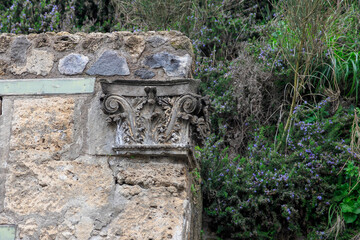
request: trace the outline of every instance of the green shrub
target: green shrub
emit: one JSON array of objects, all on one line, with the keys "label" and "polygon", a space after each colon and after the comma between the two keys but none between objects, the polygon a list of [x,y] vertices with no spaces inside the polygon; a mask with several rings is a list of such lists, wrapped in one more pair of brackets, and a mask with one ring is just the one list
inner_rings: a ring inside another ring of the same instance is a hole
[{"label": "green shrub", "polygon": [[350,148],[349,132],[353,118],[353,110],[340,108],[333,117],[328,112],[330,105],[327,101],[323,101],[313,108],[308,104],[296,107],[294,115],[294,124],[287,138],[286,153],[275,152],[273,139],[277,128],[269,126],[261,126],[254,130],[253,141],[249,146],[247,156],[230,159],[225,150],[221,150],[221,141],[216,140],[215,135],[209,138],[205,147],[199,150],[203,163],[202,174],[204,179],[203,188],[205,210],[208,215],[214,217],[214,225],[217,225],[217,231],[221,236],[236,239],[291,239],[297,236],[314,236],[318,239],[325,236],[330,206],[336,202],[333,198],[339,179],[337,174],[344,165],[347,159],[356,159]]}]

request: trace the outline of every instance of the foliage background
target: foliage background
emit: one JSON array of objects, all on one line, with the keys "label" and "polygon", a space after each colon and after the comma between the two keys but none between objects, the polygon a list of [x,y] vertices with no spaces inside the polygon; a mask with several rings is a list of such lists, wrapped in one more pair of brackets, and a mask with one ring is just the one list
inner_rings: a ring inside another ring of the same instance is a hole
[{"label": "foliage background", "polygon": [[0,0],[0,31],[20,34],[37,33],[48,31],[88,32],[167,30],[178,30],[186,34],[192,41],[196,57],[195,78],[202,79],[202,92],[210,97],[212,110],[211,118],[213,133],[203,146],[197,148],[198,157],[202,162],[201,174],[205,215],[212,220],[210,226],[220,239],[360,239],[360,190],[359,157],[360,151],[359,104],[360,58],[360,1],[354,0],[198,0]]}]

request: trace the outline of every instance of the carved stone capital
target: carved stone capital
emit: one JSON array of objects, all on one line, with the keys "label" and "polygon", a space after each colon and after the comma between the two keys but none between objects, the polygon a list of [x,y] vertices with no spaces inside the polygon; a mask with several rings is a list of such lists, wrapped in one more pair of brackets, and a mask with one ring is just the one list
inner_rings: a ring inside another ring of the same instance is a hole
[{"label": "carved stone capital", "polygon": [[208,98],[197,95],[197,90],[199,81],[191,79],[181,79],[183,80],[155,81],[128,81],[122,80],[110,82],[103,80],[101,82],[102,88],[104,93],[100,100],[102,104],[102,110],[108,115],[107,120],[109,123],[116,124],[116,135],[114,151],[119,154],[126,152],[131,153],[133,149],[137,149],[142,148],[144,153],[155,149],[165,151],[176,153],[180,153],[196,143],[199,144],[210,134],[210,129],[208,115]]}]

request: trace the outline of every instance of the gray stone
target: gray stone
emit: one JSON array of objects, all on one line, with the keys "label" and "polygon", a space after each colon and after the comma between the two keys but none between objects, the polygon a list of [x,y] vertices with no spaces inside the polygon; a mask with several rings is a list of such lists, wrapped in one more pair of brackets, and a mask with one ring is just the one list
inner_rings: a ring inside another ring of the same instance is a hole
[{"label": "gray stone", "polygon": [[16,63],[20,63],[21,64],[26,62],[26,53],[31,44],[24,36],[22,36],[17,38],[16,38],[11,47],[11,60]]},{"label": "gray stone", "polygon": [[144,64],[152,68],[163,68],[165,72],[168,76],[175,77],[186,77],[186,76],[189,71],[191,63],[191,59],[190,55],[187,54],[183,56],[182,57],[171,54],[167,52],[160,52],[146,58]]},{"label": "gray stone", "polygon": [[123,76],[125,75],[129,75],[130,73],[126,60],[124,57],[120,57],[116,52],[111,50],[106,50],[101,56],[90,68],[86,73],[90,75],[99,75],[106,76],[119,75]]},{"label": "gray stone", "polygon": [[5,184],[6,178],[5,173],[6,175],[6,169],[0,168],[0,211],[1,213],[4,209],[4,205],[5,191]]},{"label": "gray stone", "polygon": [[[7,160],[9,156],[9,150],[10,148],[9,141],[11,134],[11,125],[13,110],[13,101],[6,97],[3,97],[2,104],[2,113],[0,116],[0,169],[0,175],[2,175],[1,173],[1,169],[5,169],[7,165]],[[5,181],[0,181],[0,189],[2,184],[5,184]],[[2,195],[0,193],[0,198],[1,198]],[[0,200],[0,204],[1,204],[1,200]],[[1,208],[0,211],[1,213]]]},{"label": "gray stone", "polygon": [[61,74],[70,75],[81,74],[85,68],[89,60],[89,58],[88,57],[81,54],[70,54],[64,57],[65,58],[60,59],[58,69]]},{"label": "gray stone", "polygon": [[154,77],[155,75],[155,73],[153,72],[143,68],[143,69],[136,70],[134,74],[136,75],[134,76],[140,77],[142,79],[150,79]]},{"label": "gray stone", "polygon": [[154,36],[150,38],[146,41],[153,47],[156,48],[166,43],[167,41],[167,39],[159,36]]}]

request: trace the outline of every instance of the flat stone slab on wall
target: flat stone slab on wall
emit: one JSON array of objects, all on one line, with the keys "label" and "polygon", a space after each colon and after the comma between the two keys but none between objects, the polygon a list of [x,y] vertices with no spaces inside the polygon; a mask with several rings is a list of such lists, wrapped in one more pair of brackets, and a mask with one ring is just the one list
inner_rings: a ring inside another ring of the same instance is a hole
[{"label": "flat stone slab on wall", "polygon": [[100,105],[101,90],[100,79],[112,80],[166,80],[191,78],[191,71],[194,58],[190,40],[178,32],[153,32],[141,33],[119,32],[102,34],[98,33],[86,34],[82,33],[72,34],[62,32],[23,36],[0,34],[0,96],[2,100],[2,109],[0,117],[0,234],[5,229],[15,235],[15,239],[61,239],[82,240],[119,239],[123,240],[164,239],[198,239],[200,228],[194,230],[192,226],[195,220],[193,197],[191,190],[192,179],[187,157],[145,156],[117,156],[113,150],[115,139],[114,127],[108,124]]}]

